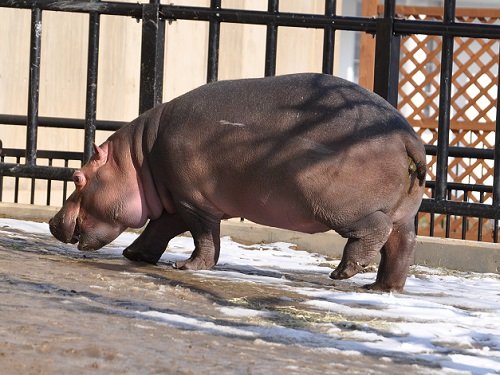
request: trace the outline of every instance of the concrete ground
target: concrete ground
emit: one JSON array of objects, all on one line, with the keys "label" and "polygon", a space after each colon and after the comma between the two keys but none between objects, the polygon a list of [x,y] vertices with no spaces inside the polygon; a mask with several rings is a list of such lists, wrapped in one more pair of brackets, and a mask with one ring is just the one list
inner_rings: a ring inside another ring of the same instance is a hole
[{"label": "concrete ground", "polygon": [[173,240],[157,266],[127,261],[120,253],[137,236],[128,232],[98,252],[79,252],[74,245],[60,243],[50,235],[46,224],[0,218],[0,371],[1,375],[102,374],[287,374],[492,374],[500,372],[500,338],[498,334],[500,302],[500,276],[492,274],[463,273],[424,267],[412,267],[404,293],[394,294],[367,292],[361,286],[374,280],[374,267],[348,280],[334,281],[327,277],[338,261],[282,243],[245,245],[223,237],[220,262],[213,270],[192,272],[175,270],[171,265],[173,261],[187,258],[192,250],[192,239],[183,235]]}]

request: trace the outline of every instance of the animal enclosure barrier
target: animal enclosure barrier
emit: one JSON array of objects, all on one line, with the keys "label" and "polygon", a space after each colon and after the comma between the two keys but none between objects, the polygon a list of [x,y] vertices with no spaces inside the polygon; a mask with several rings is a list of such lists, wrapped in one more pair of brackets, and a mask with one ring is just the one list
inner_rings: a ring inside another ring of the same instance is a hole
[{"label": "animal enclosure barrier", "polygon": [[[0,150],[0,201],[7,201],[2,192],[4,182],[13,180],[15,185],[13,202],[18,202],[19,184],[31,183],[31,204],[35,201],[34,196],[43,183],[47,205],[60,205],[67,195],[66,182],[70,180],[73,169],[90,158],[96,131],[115,130],[124,124],[120,121],[104,121],[96,119],[98,63],[101,15],[134,18],[141,22],[142,35],[139,107],[140,113],[162,102],[165,43],[165,33],[171,22],[191,21],[209,23],[206,82],[218,80],[221,26],[227,23],[266,26],[264,73],[270,76],[276,74],[277,42],[282,27],[324,30],[322,73],[333,74],[335,35],[339,29],[361,33],[365,41],[375,35],[372,60],[368,48],[363,47],[360,56],[360,83],[373,86],[374,91],[399,108],[426,142],[429,166],[426,197],[422,204],[417,224],[420,234],[483,240],[498,242],[498,222],[500,215],[500,120],[498,112],[500,24],[498,10],[490,10],[486,15],[455,8],[455,0],[445,0],[443,8],[429,9],[398,7],[395,0],[386,0],[383,8],[375,9],[374,17],[336,16],[336,0],[325,0],[324,15],[281,12],[278,0],[268,0],[268,11],[246,10],[224,8],[221,0],[211,0],[209,8],[163,4],[154,0],[144,4],[101,1],[74,1],[70,3],[52,0],[0,0],[0,7],[31,10],[31,28],[28,107],[26,115],[0,114],[0,125],[16,125],[26,128],[26,149],[4,148]],[[38,113],[40,78],[42,16],[46,11],[88,14],[89,22],[86,105],[85,119],[40,117]],[[37,135],[39,127],[85,129],[83,152],[69,152],[38,150]],[[62,185],[63,195],[56,200],[50,193],[56,184]]]},{"label": "animal enclosure barrier", "polygon": [[[491,188],[494,177],[495,124],[497,107],[499,40],[468,37],[454,37],[450,101],[450,125],[449,154],[447,172],[449,181],[447,195],[448,200],[480,203],[491,202],[493,193]],[[435,35],[413,34],[402,37],[400,47],[398,107],[427,145],[428,159],[428,181],[426,197],[433,198],[436,177],[441,65],[442,37]],[[421,213],[419,234],[492,241],[498,228],[494,222],[475,217]],[[500,25],[500,9],[479,9],[465,8],[456,10],[456,21],[469,23]],[[411,6],[396,6],[396,17],[414,20],[443,21],[443,9],[435,7]],[[373,72],[368,68],[373,64],[374,52],[364,62],[365,71],[360,83],[368,88],[373,80]],[[371,0],[369,6],[364,8],[364,15],[383,14],[383,7]],[[374,41],[365,38],[360,49],[374,51]]]}]

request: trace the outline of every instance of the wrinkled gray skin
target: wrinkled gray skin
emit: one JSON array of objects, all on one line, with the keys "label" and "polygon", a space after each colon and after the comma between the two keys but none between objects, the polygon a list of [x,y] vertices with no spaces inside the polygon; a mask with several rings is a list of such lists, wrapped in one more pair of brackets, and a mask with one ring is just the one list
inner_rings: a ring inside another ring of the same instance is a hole
[{"label": "wrinkled gray skin", "polygon": [[96,147],[93,159],[74,174],[76,190],[50,222],[52,234],[61,241],[77,243],[80,250],[95,250],[109,243],[128,227],[141,227],[150,219],[144,231],[123,253],[130,260],[157,263],[171,238],[190,230],[196,247],[188,260],[176,263],[179,269],[210,269],[218,262],[220,243],[220,221],[225,218],[242,217],[261,224],[308,233],[322,232],[333,229],[348,240],[341,262],[330,276],[335,279],[349,278],[367,266],[380,250],[381,260],[376,282],[366,287],[378,290],[402,290],[415,250],[414,218],[421,202],[425,175],[425,156],[423,144],[402,116],[380,97],[342,79],[321,74],[298,74],[271,78],[224,81],[203,86],[147,112],[115,133],[100,147]]}]

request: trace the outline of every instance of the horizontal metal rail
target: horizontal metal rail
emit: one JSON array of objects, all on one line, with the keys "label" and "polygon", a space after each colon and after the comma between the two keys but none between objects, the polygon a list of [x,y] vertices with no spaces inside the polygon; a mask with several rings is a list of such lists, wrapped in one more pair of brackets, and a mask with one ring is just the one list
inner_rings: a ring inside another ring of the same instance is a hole
[{"label": "horizontal metal rail", "polygon": [[[82,152],[69,151],[37,150],[37,157],[43,159],[66,160],[77,160],[81,161],[83,156]],[[10,157],[23,158],[25,155],[25,149],[4,148],[0,150],[0,157]]]},{"label": "horizontal metal rail", "polygon": [[424,199],[420,207],[420,212],[425,212],[433,214],[435,213],[469,217],[478,217],[490,219],[500,220],[500,210],[491,205],[480,203],[459,202],[457,201],[443,200],[437,201],[433,199]]},{"label": "horizontal metal rail", "polygon": [[[51,117],[38,117],[38,126],[43,127],[74,129],[85,129],[85,120],[82,119]],[[0,114],[0,127],[3,125],[17,125],[26,126],[27,122],[27,116],[23,115],[18,115]],[[96,120],[96,130],[111,131],[115,131],[128,123],[123,121]]]},{"label": "horizontal metal rail", "polygon": [[97,14],[124,16],[128,16],[137,18],[141,18],[142,14],[142,5],[138,3],[110,2],[104,1],[95,2],[91,1],[53,0],[0,0],[0,7],[16,8],[21,9],[27,9],[38,8],[42,10],[57,11],[81,13],[85,13],[87,14],[93,12]]},{"label": "horizontal metal rail", "polygon": [[[323,28],[327,27],[340,30],[361,31],[372,33],[376,32],[376,18],[345,16],[280,12],[271,13],[264,11],[233,9],[213,9],[209,7],[199,7],[168,5],[160,5],[160,14],[167,20],[187,20],[210,21],[215,18],[220,22],[247,24],[268,25],[307,28]],[[26,9],[39,8],[43,10],[85,13],[94,12],[98,14],[127,16],[142,19],[142,4],[100,1],[101,2],[81,1],[33,0],[21,0],[17,1],[5,0],[0,0],[0,7]],[[394,32],[401,35],[410,34],[443,35],[492,39],[500,39],[500,25],[486,24],[477,24],[461,22],[454,22],[447,24],[437,21],[429,21],[394,19]]]},{"label": "horizontal metal rail", "polygon": [[[38,126],[43,127],[74,129],[84,130],[85,120],[83,119],[52,117],[38,117],[39,122]],[[458,157],[484,159],[494,160],[495,151],[492,149],[485,149],[465,147],[449,147],[449,157]],[[15,125],[26,126],[27,120],[27,116],[19,115],[0,114],[0,127],[3,125]],[[96,129],[103,131],[115,131],[128,123],[124,121],[96,120]],[[433,145],[425,145],[426,154],[433,156],[437,155],[437,146]]]},{"label": "horizontal metal rail", "polygon": [[500,25],[490,24],[482,24],[459,22],[453,22],[449,24],[443,24],[442,22],[436,21],[411,20],[395,19],[394,22],[394,32],[403,35],[413,34],[434,35],[442,36],[465,37],[489,39],[500,39]]},{"label": "horizontal metal rail", "polygon": [[[39,117],[39,122],[38,126],[45,127],[71,129],[77,129],[84,130],[85,119],[83,119],[52,117]],[[485,149],[465,147],[449,147],[449,157],[456,157],[486,159],[494,160],[495,151],[492,149]],[[0,127],[3,125],[15,125],[26,126],[27,120],[27,116],[19,115],[0,114]],[[115,131],[128,123],[123,121],[96,120],[96,129],[103,131]],[[433,145],[425,145],[426,154],[432,156],[437,155],[437,146]]]},{"label": "horizontal metal rail", "polygon": [[29,165],[9,163],[0,163],[0,175],[3,176],[13,177],[30,178],[67,181],[70,180],[75,169],[62,167],[57,167],[34,165]]},{"label": "horizontal metal rail", "polygon": [[[489,185],[471,184],[462,183],[448,182],[447,187],[448,192],[451,190],[462,191],[465,193],[469,192],[488,193],[493,193],[493,186]],[[425,186],[434,190],[436,186],[436,181],[430,180],[425,182]]]},{"label": "horizontal metal rail", "polygon": [[[50,180],[56,180],[67,181],[71,180],[75,168],[61,167],[53,167],[52,164],[53,160],[64,160],[66,165],[69,160],[81,161],[83,157],[83,152],[37,150],[36,156],[40,159],[49,159],[49,166],[38,165],[33,166],[17,163],[0,163],[0,176],[14,177],[19,178],[30,178]],[[4,148],[0,150],[0,156],[3,160],[6,158],[16,158],[18,161],[25,156],[25,149]]]},{"label": "horizontal metal rail", "polygon": [[[466,147],[460,147],[452,146],[448,148],[448,156],[451,157],[476,158],[479,159],[489,159],[493,160],[494,158],[495,150],[491,149],[485,149]],[[426,154],[433,156],[437,155],[437,146],[433,145],[425,145]]]},{"label": "horizontal metal rail", "polygon": [[271,12],[250,10],[232,9],[224,9],[214,10],[209,8],[167,5],[162,5],[161,9],[161,13],[166,19],[179,20],[192,20],[209,21],[214,17],[220,22],[243,24],[266,25],[307,28],[321,28],[330,27],[341,30],[360,31],[375,33],[376,29],[376,19],[372,18],[351,16],[330,16],[319,14],[293,13],[283,12]]}]

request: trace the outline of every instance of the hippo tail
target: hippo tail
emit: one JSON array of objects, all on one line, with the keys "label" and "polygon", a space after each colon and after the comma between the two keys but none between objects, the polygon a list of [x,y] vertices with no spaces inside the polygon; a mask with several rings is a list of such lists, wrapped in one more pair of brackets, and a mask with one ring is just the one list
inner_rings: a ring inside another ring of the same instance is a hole
[{"label": "hippo tail", "polygon": [[408,157],[408,172],[411,177],[412,182],[416,179],[418,180],[419,186],[423,186],[425,182],[427,168],[426,165],[426,157],[425,150],[421,141],[418,137],[414,136],[410,136],[405,141],[405,145]]}]

